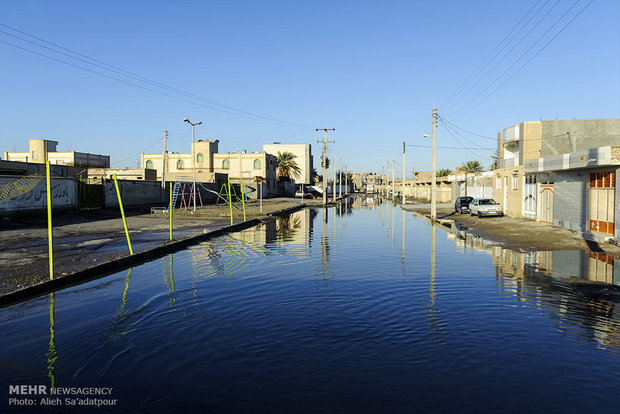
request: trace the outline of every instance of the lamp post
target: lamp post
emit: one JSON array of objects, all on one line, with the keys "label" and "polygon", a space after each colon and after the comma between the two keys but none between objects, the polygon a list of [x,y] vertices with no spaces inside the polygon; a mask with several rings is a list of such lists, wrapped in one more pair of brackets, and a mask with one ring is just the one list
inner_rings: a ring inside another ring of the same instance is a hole
[{"label": "lamp post", "polygon": [[192,123],[187,117],[183,121],[189,123],[192,127],[192,161],[193,183],[193,190],[192,188],[193,196],[193,211],[196,212],[196,181],[195,158],[195,126],[202,124],[202,120],[196,123]]}]

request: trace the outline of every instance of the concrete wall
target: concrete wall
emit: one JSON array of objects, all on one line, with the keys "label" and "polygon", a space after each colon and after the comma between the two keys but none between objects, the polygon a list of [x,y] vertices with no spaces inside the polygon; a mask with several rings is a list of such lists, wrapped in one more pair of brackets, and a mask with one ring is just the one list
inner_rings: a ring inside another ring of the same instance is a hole
[{"label": "concrete wall", "polygon": [[587,231],[587,209],[588,203],[587,196],[588,172],[583,170],[581,171],[575,171],[559,172],[551,175],[554,185],[554,210],[553,225],[577,231]]},{"label": "concrete wall", "polygon": [[[0,214],[5,215],[9,215],[29,211],[43,211],[47,210],[46,181],[44,176],[33,188],[8,200],[0,201]],[[65,209],[77,208],[78,199],[77,196],[77,184],[74,180],[65,178],[52,178],[51,182],[52,190],[52,207],[54,211]],[[10,183],[23,184],[25,181],[18,181],[22,178],[4,177],[0,177],[0,188],[7,188],[3,186]]]},{"label": "concrete wall", "polygon": [[[169,196],[167,190],[162,188],[160,183],[156,181],[152,182],[122,180],[118,180],[119,190],[120,190],[123,206],[140,206],[163,205],[169,203]],[[106,180],[105,187],[105,207],[111,207],[118,206],[118,198],[113,180]]]},{"label": "concrete wall", "polygon": [[552,155],[569,153],[581,150],[603,146],[616,145],[620,142],[620,119],[593,119],[591,120],[571,120],[549,121],[542,121],[542,141],[541,157]]}]

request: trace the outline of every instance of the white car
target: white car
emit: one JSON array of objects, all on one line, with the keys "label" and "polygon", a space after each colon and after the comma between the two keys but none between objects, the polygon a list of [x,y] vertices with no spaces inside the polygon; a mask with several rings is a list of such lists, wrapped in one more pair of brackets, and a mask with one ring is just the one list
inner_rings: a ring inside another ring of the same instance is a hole
[{"label": "white car", "polygon": [[503,212],[501,208],[497,202],[493,199],[489,198],[476,198],[470,203],[469,207],[470,211],[470,215],[478,215],[478,217],[489,216],[503,216]]}]

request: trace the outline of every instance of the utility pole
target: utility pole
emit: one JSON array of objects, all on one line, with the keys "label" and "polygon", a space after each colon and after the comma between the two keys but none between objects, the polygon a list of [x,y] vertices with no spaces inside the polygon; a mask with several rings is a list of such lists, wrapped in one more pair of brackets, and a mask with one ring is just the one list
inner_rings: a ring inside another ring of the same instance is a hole
[{"label": "utility pole", "polygon": [[[342,160],[340,157],[339,168],[339,197],[343,196],[342,195]],[[345,173],[345,177],[346,179],[346,175]],[[345,191],[346,193],[346,190]]]},{"label": "utility pole", "polygon": [[436,128],[437,110],[435,106],[433,106],[433,110],[432,119],[433,122],[432,127],[432,172],[431,195],[431,221],[434,223],[436,219]]},{"label": "utility pole", "polygon": [[317,128],[316,131],[324,131],[324,137],[323,141],[317,140],[317,143],[323,143],[323,153],[321,161],[321,164],[323,168],[323,205],[327,205],[327,155],[326,157],[327,151],[327,143],[335,143],[335,141],[327,141],[327,131],[335,131],[335,128]]},{"label": "utility pole", "polygon": [[[336,182],[336,173],[335,164],[334,162],[333,175],[334,176],[333,183],[333,201],[335,204],[337,195],[336,190],[336,186],[335,188]],[[335,220],[334,223],[335,225]]]},{"label": "utility pole", "polygon": [[[347,165],[345,165],[345,196],[349,193],[348,192],[348,182],[347,169]],[[345,204],[347,199],[346,197],[345,197]]]},{"label": "utility pole", "polygon": [[405,164],[405,143],[403,140],[403,160],[402,165],[403,163],[402,170],[402,205],[405,205],[406,201],[405,200],[405,179],[406,175]]},{"label": "utility pole", "polygon": [[392,160],[392,197],[394,200],[395,196],[395,162],[396,161]]},{"label": "utility pole", "polygon": [[196,123],[192,123],[187,117],[183,121],[189,123],[192,127],[192,146],[191,150],[192,156],[192,162],[193,182],[193,186],[192,190],[193,196],[193,211],[196,212],[196,182],[195,155],[195,126],[202,124],[202,120]]},{"label": "utility pole", "polygon": [[166,150],[167,142],[167,135],[168,133],[167,128],[164,132],[164,139],[163,154],[163,158],[162,179],[162,188],[165,188],[165,183],[166,163],[166,158],[167,154]]}]

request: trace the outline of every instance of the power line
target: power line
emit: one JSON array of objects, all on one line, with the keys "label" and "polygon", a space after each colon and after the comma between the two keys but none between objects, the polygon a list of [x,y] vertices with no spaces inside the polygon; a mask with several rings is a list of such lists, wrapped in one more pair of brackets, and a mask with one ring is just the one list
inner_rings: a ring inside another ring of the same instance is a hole
[{"label": "power line", "polygon": [[[477,103],[473,105],[466,111],[461,114],[462,115],[467,113],[479,105],[491,96],[504,85],[517,75],[523,68],[539,54],[556,38],[580,15],[592,4],[594,0],[590,0],[590,2],[585,6],[570,20],[544,45],[509,77],[503,82]],[[556,22],[556,24],[576,5],[578,1]],[[541,40],[549,31],[548,31],[538,40]],[[517,61],[521,59],[521,56]]]},{"label": "power line", "polygon": [[5,24],[0,23],[0,25],[62,50],[69,52],[80,57],[73,56],[69,54],[32,41],[5,31],[0,32],[37,46],[85,63],[140,82],[180,95],[209,103],[211,105],[202,105],[198,103],[176,97],[139,85],[132,83],[58,59],[49,56],[8,42],[1,42],[29,52],[85,70],[122,82],[170,97],[181,100],[208,108],[217,110],[231,114],[241,116],[252,117],[249,119],[256,119],[294,126],[304,128],[310,128],[310,126],[269,117],[254,113],[220,103],[216,101],[183,91],[165,84],[134,73],[96,59],[48,41]]},{"label": "power line", "polygon": [[497,138],[490,137],[472,132],[465,129],[449,121],[440,115],[440,120],[449,124],[452,126],[457,128],[467,133],[483,138],[495,141],[497,141]]},{"label": "power line", "polygon": [[[495,150],[491,148],[487,148],[473,147],[474,148],[461,146],[461,147],[442,146],[438,146],[435,148],[445,149],[449,149],[460,150],[464,149],[469,150]],[[407,147],[429,148],[432,148],[432,146],[419,145],[411,144],[406,144]],[[479,154],[475,154],[473,155],[480,156]]]},{"label": "power line", "polygon": [[[497,53],[493,54],[515,30],[532,11],[543,0],[538,0],[526,13],[521,19],[503,39],[497,45],[490,53],[463,82],[444,102],[449,101],[454,95],[455,99],[460,94],[456,92],[466,85],[469,80],[474,80],[479,75],[478,71],[486,62],[492,56],[488,63],[491,63],[510,43],[529,23],[546,5],[551,0],[546,0],[544,4],[531,17],[508,41]],[[450,106],[449,102],[444,109]],[[462,97],[454,101],[456,102],[462,98]],[[443,103],[439,106],[443,107]],[[483,79],[481,78],[478,82]]]}]

